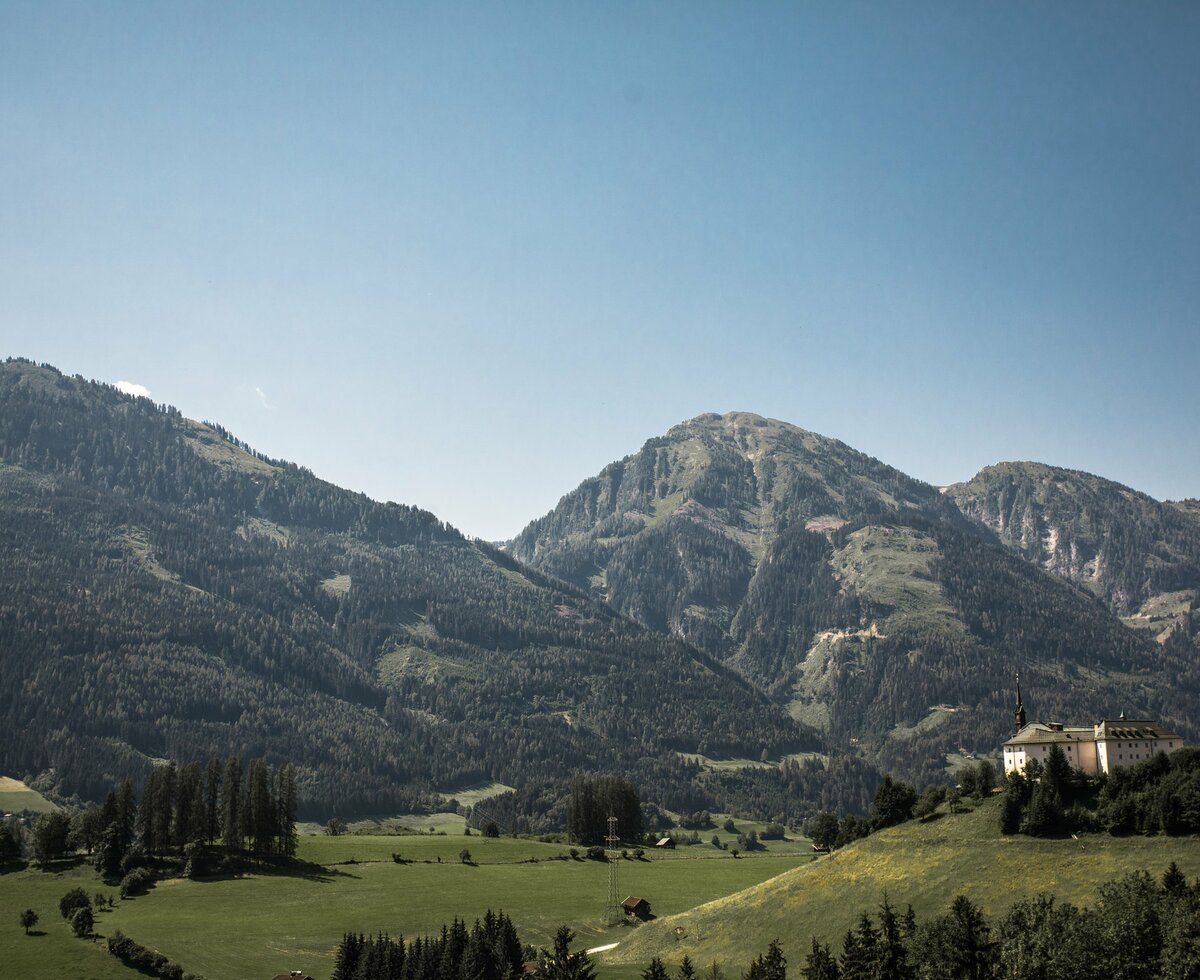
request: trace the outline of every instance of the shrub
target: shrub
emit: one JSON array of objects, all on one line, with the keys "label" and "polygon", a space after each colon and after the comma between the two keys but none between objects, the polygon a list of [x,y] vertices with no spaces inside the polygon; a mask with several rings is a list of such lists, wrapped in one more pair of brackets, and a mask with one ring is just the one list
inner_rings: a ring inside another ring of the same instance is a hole
[{"label": "shrub", "polygon": [[94,926],[94,917],[90,905],[78,908],[74,911],[70,919],[70,923],[72,930],[76,936],[82,938],[91,934]]},{"label": "shrub", "polygon": [[142,894],[146,892],[154,878],[146,868],[136,868],[124,877],[120,884],[120,894],[123,899],[133,895]]},{"label": "shrub", "polygon": [[60,900],[59,906],[62,917],[69,921],[78,909],[91,907],[91,901],[86,892],[81,887],[76,887],[65,894]]},{"label": "shrub", "polygon": [[136,942],[117,930],[107,941],[107,951],[128,966],[164,980],[184,980],[184,974],[181,967],[173,963],[161,954],[147,948]]},{"label": "shrub", "polygon": [[782,840],[785,836],[785,828],[781,823],[772,822],[767,825],[759,836],[763,840]]}]

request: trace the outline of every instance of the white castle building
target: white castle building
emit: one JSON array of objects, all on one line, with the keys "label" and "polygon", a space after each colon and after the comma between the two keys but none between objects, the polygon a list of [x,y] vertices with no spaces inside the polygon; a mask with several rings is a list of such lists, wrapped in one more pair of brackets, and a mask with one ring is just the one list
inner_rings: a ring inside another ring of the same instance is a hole
[{"label": "white castle building", "polygon": [[1089,774],[1108,773],[1117,768],[1134,765],[1149,759],[1160,752],[1171,753],[1184,746],[1182,738],[1154,720],[1127,719],[1123,713],[1117,720],[1101,720],[1090,726],[1072,727],[1056,722],[1027,724],[1018,680],[1013,736],[1003,743],[1004,773],[1023,772],[1030,759],[1035,759],[1044,764],[1053,746],[1058,745],[1071,765]]}]

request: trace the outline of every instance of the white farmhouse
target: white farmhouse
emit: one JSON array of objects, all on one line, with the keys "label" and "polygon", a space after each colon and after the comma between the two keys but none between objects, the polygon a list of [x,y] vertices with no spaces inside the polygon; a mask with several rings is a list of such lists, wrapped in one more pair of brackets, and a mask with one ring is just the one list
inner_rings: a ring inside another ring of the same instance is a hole
[{"label": "white farmhouse", "polygon": [[1126,718],[1123,712],[1117,720],[1102,720],[1090,726],[1072,727],[1056,722],[1026,724],[1018,677],[1013,736],[1003,744],[1004,774],[1023,771],[1030,760],[1035,759],[1044,764],[1053,746],[1058,745],[1071,765],[1089,774],[1108,773],[1115,769],[1137,764],[1151,758],[1159,752],[1170,753],[1182,748],[1184,743],[1181,737],[1155,721]]}]

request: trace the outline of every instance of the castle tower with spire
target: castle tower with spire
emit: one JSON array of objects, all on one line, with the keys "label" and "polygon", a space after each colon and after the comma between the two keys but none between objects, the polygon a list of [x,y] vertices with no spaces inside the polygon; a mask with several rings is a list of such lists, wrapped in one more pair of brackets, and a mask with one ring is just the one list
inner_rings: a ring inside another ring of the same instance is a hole
[{"label": "castle tower with spire", "polygon": [[1026,714],[1023,705],[1018,672],[1016,676],[1017,699],[1014,714],[1014,721],[1013,736],[1017,735],[1026,725]]}]

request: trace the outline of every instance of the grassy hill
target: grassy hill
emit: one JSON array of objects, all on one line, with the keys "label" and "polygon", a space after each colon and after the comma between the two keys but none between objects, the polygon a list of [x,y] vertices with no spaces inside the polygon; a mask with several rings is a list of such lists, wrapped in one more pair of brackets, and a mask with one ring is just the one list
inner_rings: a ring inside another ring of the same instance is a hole
[{"label": "grassy hill", "polygon": [[911,903],[920,918],[945,912],[955,896],[964,893],[990,914],[1001,914],[1017,899],[1044,891],[1081,905],[1091,902],[1097,884],[1133,870],[1145,869],[1158,876],[1174,860],[1190,879],[1200,875],[1200,841],[1194,838],[1084,836],[1081,840],[1043,840],[1019,836],[1005,837],[998,832],[998,799],[992,799],[968,813],[941,816],[927,823],[912,822],[878,833],[812,863],[688,911],[645,924],[602,959],[609,964],[640,964],[655,956],[676,962],[687,953],[697,965],[717,960],[740,970],[773,939],[780,939],[790,965],[801,963],[813,936],[836,945],[862,909],[876,910],[885,892],[895,906]]},{"label": "grassy hill", "polygon": [[[626,938],[630,927],[605,928],[601,917],[607,891],[607,865],[587,860],[561,860],[568,848],[521,839],[429,835],[379,837],[308,837],[301,840],[300,857],[325,862],[327,871],[314,867],[292,874],[248,876],[223,880],[161,882],[146,895],[119,901],[116,910],[98,915],[97,932],[107,935],[117,928],[209,980],[239,980],[302,968],[321,980],[331,975],[334,948],[345,931],[386,932],[408,936],[433,932],[456,916],[473,920],[489,908],[506,910],[525,941],[549,946],[555,929],[565,922],[579,934],[578,946],[586,948]],[[103,978],[129,976],[89,943],[73,938],[57,910],[58,898],[77,883],[89,891],[113,891],[81,868],[52,874],[34,870],[0,874],[0,908],[11,912],[11,926],[0,931],[0,962],[28,964],[24,977],[76,976]],[[767,852],[737,859],[704,845],[620,862],[621,891],[646,897],[659,915],[669,915],[744,888],[810,861],[809,855]],[[43,937],[25,938],[15,924],[16,911],[29,905],[41,913]],[[457,856],[465,845],[476,864],[464,866]],[[401,866],[390,859],[397,852],[416,863]]]}]

